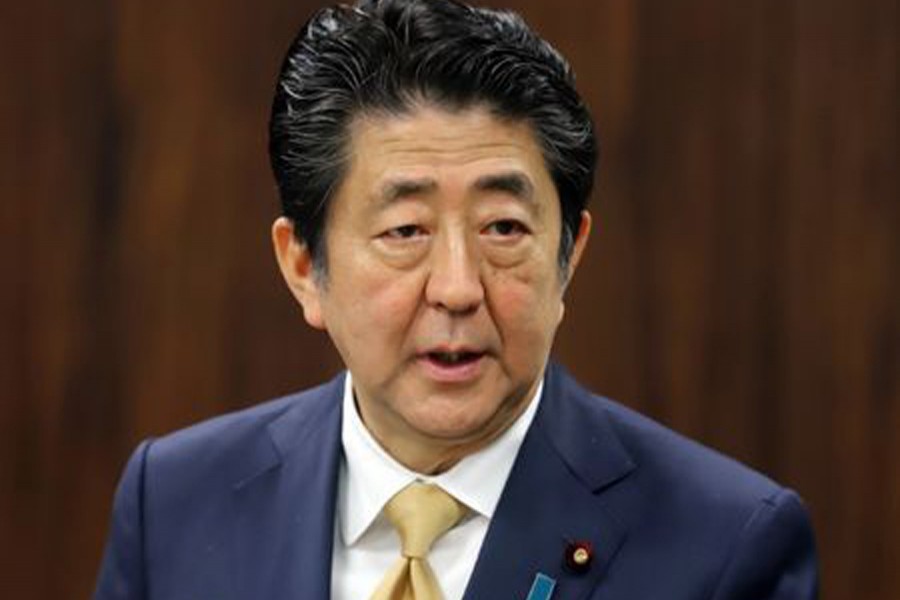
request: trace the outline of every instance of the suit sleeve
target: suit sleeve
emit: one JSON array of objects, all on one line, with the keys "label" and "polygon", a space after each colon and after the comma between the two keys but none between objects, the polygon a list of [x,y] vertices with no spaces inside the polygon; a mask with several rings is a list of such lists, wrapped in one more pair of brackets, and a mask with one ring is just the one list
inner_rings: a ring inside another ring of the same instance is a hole
[{"label": "suit sleeve", "polygon": [[712,600],[815,600],[818,596],[818,572],[814,538],[810,521],[806,510],[798,496],[791,490],[781,490],[777,495],[764,501],[749,520],[741,535],[712,596]]},{"label": "suit sleeve", "polygon": [[145,600],[144,561],[143,551],[144,541],[144,484],[147,455],[151,442],[143,441],[134,452],[128,462],[117,489],[115,497],[110,529],[94,595],[94,600]]}]

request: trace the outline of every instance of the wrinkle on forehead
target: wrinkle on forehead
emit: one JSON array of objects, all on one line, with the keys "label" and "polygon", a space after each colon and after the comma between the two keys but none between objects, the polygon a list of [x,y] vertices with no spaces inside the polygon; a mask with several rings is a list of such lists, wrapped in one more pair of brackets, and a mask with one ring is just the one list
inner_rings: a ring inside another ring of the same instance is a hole
[{"label": "wrinkle on forehead", "polygon": [[356,188],[353,195],[361,195],[382,202],[387,198],[410,197],[436,191],[452,181],[464,189],[482,192],[500,191],[532,205],[539,190],[542,195],[555,196],[555,190],[536,137],[528,123],[499,118],[485,107],[474,107],[458,111],[449,111],[426,104],[406,114],[380,113],[360,115],[351,123],[347,174],[340,188],[350,185]]},{"label": "wrinkle on forehead", "polygon": [[[531,205],[536,202],[534,185],[528,174],[520,170],[508,170],[488,173],[480,176],[472,183],[472,188],[481,192],[501,191],[527,204]],[[388,205],[405,198],[430,194],[440,190],[440,183],[431,177],[411,178],[401,176],[386,179],[380,186],[380,191],[375,198],[379,204]]]},{"label": "wrinkle on forehead", "polygon": [[[544,163],[536,137],[528,122],[500,119],[485,107],[475,107],[453,112],[430,106],[421,106],[409,113],[362,115],[351,123],[351,152],[375,144],[394,160],[403,161],[406,157],[418,159],[431,159],[437,164],[446,162],[463,164],[488,158],[507,158],[520,157],[523,151]],[[354,155],[352,159],[357,160],[365,157]],[[452,128],[448,122],[451,118],[453,122]],[[496,136],[502,131],[501,140]]]}]

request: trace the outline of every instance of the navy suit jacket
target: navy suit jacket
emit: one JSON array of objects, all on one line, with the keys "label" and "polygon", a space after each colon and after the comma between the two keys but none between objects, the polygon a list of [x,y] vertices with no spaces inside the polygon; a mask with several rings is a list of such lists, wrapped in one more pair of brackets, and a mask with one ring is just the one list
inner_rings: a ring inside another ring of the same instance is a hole
[{"label": "navy suit jacket", "polygon": [[[813,537],[807,514],[796,494],[743,466],[613,402],[585,391],[557,365],[547,368],[542,402],[508,479],[467,588],[465,600],[525,599],[538,572],[557,580],[552,600],[805,600],[817,597],[817,569]],[[312,600],[329,598],[337,475],[341,458],[340,434],[343,376],[322,386],[203,423],[160,439],[142,443],[129,460],[116,495],[110,534],[94,600]],[[590,542],[594,553],[588,569],[580,573],[565,565],[566,547],[573,542]]]}]

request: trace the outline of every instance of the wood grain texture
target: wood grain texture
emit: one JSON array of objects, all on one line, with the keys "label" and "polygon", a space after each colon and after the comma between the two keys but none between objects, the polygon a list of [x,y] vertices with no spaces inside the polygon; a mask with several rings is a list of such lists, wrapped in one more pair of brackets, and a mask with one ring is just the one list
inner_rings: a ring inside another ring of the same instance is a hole
[{"label": "wood grain texture", "polygon": [[[555,353],[584,382],[762,470],[799,490],[811,509],[820,541],[824,600],[886,600],[900,596],[900,315],[900,205],[897,175],[897,1],[763,0],[752,2],[616,0],[492,1],[518,10],[569,57],[598,124],[603,146],[591,245],[571,290]],[[325,336],[306,329],[269,256],[268,227],[278,208],[265,153],[267,115],[275,73],[292,34],[319,4],[308,1],[254,3],[31,0],[0,6],[0,277],[0,598],[49,599],[89,597],[103,543],[114,485],[127,454],[140,439],[322,380],[341,367]]]}]

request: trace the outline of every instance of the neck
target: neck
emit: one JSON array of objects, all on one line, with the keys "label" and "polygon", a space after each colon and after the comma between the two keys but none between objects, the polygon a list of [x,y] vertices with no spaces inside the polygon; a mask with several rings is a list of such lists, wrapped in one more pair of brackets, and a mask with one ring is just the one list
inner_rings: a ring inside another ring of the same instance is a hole
[{"label": "neck", "polygon": [[408,469],[423,475],[437,475],[447,471],[464,458],[484,446],[473,447],[455,446],[444,448],[436,448],[413,443],[406,439],[388,440],[380,439],[373,431],[373,436],[392,457]]}]

